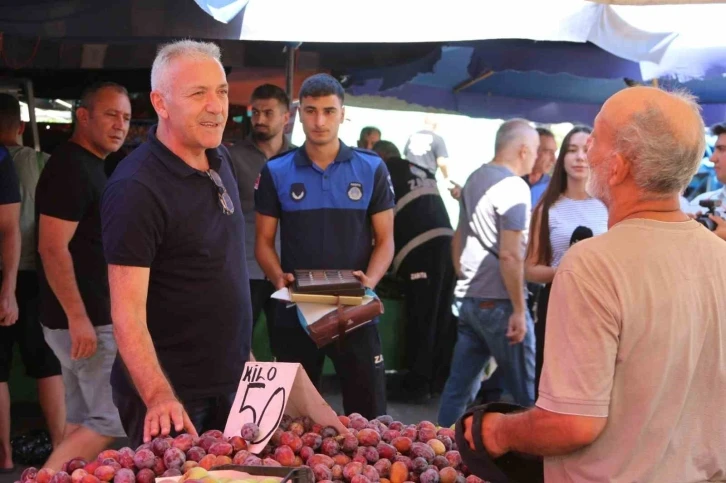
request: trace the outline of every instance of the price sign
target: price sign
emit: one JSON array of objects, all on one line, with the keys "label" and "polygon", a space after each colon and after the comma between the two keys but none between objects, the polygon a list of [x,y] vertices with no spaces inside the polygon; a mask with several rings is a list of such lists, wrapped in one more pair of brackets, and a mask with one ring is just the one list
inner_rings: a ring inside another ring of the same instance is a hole
[{"label": "price sign", "polygon": [[248,423],[256,423],[260,430],[257,439],[251,442],[249,450],[253,453],[259,453],[263,449],[278,427],[285,413],[293,417],[307,415],[321,425],[335,427],[339,433],[347,434],[347,429],[341,424],[334,412],[317,391],[301,365],[296,363],[278,363],[248,362],[245,366],[234,402],[228,418],[224,433],[224,437],[240,436],[242,427]]}]

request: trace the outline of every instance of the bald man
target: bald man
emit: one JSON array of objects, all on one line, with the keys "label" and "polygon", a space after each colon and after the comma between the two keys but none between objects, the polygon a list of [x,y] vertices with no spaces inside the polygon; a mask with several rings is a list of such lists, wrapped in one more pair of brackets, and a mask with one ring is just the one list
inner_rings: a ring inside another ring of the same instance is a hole
[{"label": "bald man", "polygon": [[610,230],[604,235],[577,243],[566,254],[555,277],[549,307],[543,372],[536,409],[511,415],[487,413],[472,437],[470,417],[463,423],[470,443],[482,434],[484,447],[494,457],[513,451],[543,455],[546,482],[690,482],[723,481],[726,476],[726,411],[722,405],[726,397],[726,296],[726,249],[720,239],[679,210],[679,195],[698,168],[704,149],[704,127],[696,100],[687,94],[667,93],[653,88],[635,87],[621,91],[607,101],[596,118],[588,152],[591,169],[588,191],[607,204]]},{"label": "bald man", "polygon": [[468,179],[462,191],[459,223],[452,242],[453,264],[459,279],[454,290],[459,314],[458,332],[450,373],[442,394],[438,420],[441,426],[450,426],[462,415],[479,390],[482,371],[492,355],[496,359],[501,383],[517,403],[530,407],[534,401],[535,344],[532,320],[526,306],[523,259],[525,242],[529,226],[531,200],[529,188],[521,177],[531,172],[537,154],[539,135],[527,120],[513,119],[502,124],[496,134],[494,159],[476,170]]}]

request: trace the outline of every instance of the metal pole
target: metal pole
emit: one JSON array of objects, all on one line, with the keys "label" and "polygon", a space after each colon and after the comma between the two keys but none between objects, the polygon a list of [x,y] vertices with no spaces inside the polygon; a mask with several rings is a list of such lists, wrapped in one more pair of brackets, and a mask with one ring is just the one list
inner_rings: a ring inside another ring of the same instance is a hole
[{"label": "metal pole", "polygon": [[286,92],[289,98],[292,100],[294,96],[293,90],[294,88],[295,57],[295,55],[297,48],[294,44],[288,44],[286,47],[287,58],[286,65]]},{"label": "metal pole", "polygon": [[35,112],[35,108],[36,104],[34,94],[32,82],[31,80],[26,80],[25,85],[28,107],[29,118],[33,137],[34,148],[38,153],[41,150],[39,136],[39,132]]}]

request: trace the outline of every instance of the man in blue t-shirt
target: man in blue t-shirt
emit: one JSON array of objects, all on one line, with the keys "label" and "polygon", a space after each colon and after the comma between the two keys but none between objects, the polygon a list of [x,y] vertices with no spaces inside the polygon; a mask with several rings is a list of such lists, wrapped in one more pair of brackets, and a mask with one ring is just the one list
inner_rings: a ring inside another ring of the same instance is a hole
[{"label": "man in blue t-shirt", "polygon": [[[374,288],[386,272],[394,255],[393,219],[394,194],[387,168],[382,159],[372,152],[347,146],[338,139],[338,129],[344,118],[344,92],[338,81],[325,73],[309,77],[303,84],[300,93],[300,118],[307,139],[303,146],[272,159],[264,166],[258,179],[255,200],[257,216],[256,258],[269,280],[279,289],[294,281],[294,269],[352,269],[367,288]],[[319,350],[301,326],[295,309],[278,302],[274,325],[270,327],[272,351],[279,362],[300,362],[314,383],[319,384],[325,355],[331,358],[340,377],[345,414],[357,412],[368,418],[384,414],[386,410],[384,366],[376,320],[348,334],[337,343]],[[275,249],[275,234],[280,223],[281,261]]]}]

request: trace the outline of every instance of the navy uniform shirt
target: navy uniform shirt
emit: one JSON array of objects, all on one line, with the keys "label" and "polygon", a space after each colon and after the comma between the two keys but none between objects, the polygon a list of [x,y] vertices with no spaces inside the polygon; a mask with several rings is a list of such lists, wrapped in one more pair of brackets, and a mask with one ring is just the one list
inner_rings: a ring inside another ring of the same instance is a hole
[{"label": "navy uniform shirt", "polygon": [[[173,153],[157,139],[153,127],[149,139],[120,163],[109,180],[102,204],[103,240],[106,259],[109,264],[150,268],[147,308],[148,328],[161,365],[176,392],[183,398],[208,397],[235,391],[250,351],[251,335],[251,315],[249,285],[244,250],[244,224],[235,177],[228,151],[223,146],[206,151],[210,167],[218,172],[234,206],[234,214],[224,214],[219,204],[217,188],[207,174],[191,167]],[[122,392],[131,388],[118,358],[111,379],[115,389]]]},{"label": "navy uniform shirt", "polygon": [[[291,273],[296,269],[335,269],[366,270],[373,250],[373,233],[370,216],[394,207],[394,194],[387,168],[382,159],[371,151],[349,147],[341,142],[339,152],[334,161],[323,171],[310,160],[304,146],[271,159],[261,170],[255,195],[255,208],[258,213],[279,219],[281,242],[281,265],[284,272]],[[299,324],[295,308],[286,309],[284,304],[278,304],[276,324],[287,326]]]}]

